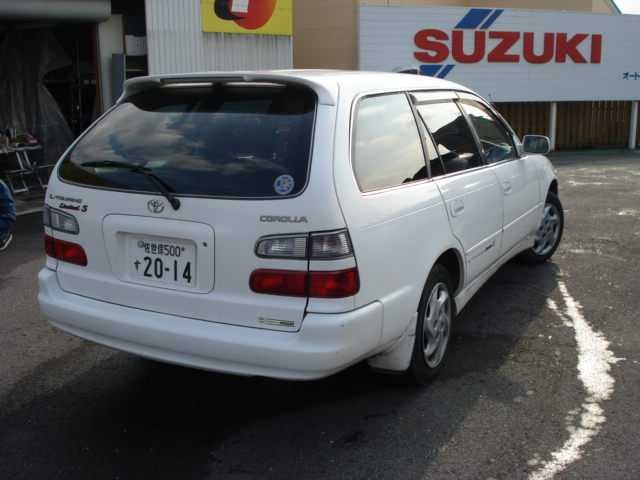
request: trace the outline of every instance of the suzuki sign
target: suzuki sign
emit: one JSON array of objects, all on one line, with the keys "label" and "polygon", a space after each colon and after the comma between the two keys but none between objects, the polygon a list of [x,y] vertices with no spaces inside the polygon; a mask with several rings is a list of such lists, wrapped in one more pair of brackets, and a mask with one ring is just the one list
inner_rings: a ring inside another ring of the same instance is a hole
[{"label": "suzuki sign", "polygon": [[423,75],[446,78],[466,85],[494,101],[640,100],[640,16],[633,16],[478,8],[360,6],[360,68],[364,70],[378,70],[389,71],[415,65]]}]

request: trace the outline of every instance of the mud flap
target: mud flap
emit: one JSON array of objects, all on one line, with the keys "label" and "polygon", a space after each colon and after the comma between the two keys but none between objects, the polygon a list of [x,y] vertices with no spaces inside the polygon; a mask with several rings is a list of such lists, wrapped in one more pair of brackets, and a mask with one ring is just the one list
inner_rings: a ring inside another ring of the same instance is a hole
[{"label": "mud flap", "polygon": [[376,370],[396,372],[403,372],[407,370],[410,364],[415,340],[415,336],[417,320],[417,312],[415,312],[409,324],[399,339],[393,343],[391,347],[383,352],[369,359],[368,363],[370,367]]}]

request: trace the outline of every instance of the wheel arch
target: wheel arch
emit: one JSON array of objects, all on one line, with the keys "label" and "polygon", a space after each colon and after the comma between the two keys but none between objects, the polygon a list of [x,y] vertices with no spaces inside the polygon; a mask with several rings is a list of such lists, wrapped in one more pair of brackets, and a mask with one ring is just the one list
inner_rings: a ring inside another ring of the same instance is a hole
[{"label": "wheel arch", "polygon": [[462,255],[458,249],[451,247],[440,254],[434,264],[441,264],[447,269],[451,277],[453,283],[452,288],[454,297],[460,290],[464,283],[464,263]]},{"label": "wheel arch", "polygon": [[[415,338],[414,334],[417,320],[417,307],[412,319],[408,325],[401,337],[388,348],[375,356],[368,359],[368,363],[373,369],[384,372],[405,372],[409,366],[414,345]],[[434,262],[430,264],[424,280],[426,286],[429,276],[435,265],[440,264],[450,273],[453,284],[452,289],[454,298],[464,285],[464,258],[459,249],[455,247],[451,246],[440,253]],[[457,309],[455,301],[451,301],[454,311],[454,316]]]},{"label": "wheel arch", "polygon": [[541,156],[533,156],[532,159],[536,161],[538,165],[538,174],[541,199],[542,204],[545,200],[548,193],[552,192],[558,196],[559,190],[559,183],[552,164],[548,158]]}]

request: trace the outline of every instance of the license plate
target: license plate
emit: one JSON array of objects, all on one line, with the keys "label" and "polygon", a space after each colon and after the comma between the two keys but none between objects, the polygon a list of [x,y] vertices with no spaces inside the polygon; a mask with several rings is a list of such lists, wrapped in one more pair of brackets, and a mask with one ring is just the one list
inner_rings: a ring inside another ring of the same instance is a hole
[{"label": "license plate", "polygon": [[196,288],[196,248],[194,243],[184,240],[155,237],[130,236],[128,244],[128,273],[131,280],[142,283],[179,288]]}]

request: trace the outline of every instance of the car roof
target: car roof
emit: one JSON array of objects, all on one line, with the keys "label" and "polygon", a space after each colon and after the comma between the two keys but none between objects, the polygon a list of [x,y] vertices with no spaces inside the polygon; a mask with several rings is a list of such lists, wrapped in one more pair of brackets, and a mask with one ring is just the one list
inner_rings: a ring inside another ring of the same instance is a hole
[{"label": "car roof", "polygon": [[464,86],[448,81],[432,77],[413,74],[380,72],[337,70],[312,70],[294,69],[288,70],[202,72],[183,74],[177,74],[155,75],[135,78],[125,82],[125,89],[120,101],[127,97],[140,91],[155,86],[169,84],[210,82],[221,81],[232,83],[236,82],[301,84],[311,88],[315,91],[321,104],[336,105],[339,93],[349,98],[365,93],[400,90],[454,90],[474,93]]},{"label": "car roof", "polygon": [[333,70],[284,70],[279,72],[295,77],[308,79],[323,83],[335,82],[339,87],[341,91],[346,91],[353,95],[358,95],[372,91],[385,90],[454,90],[472,92],[467,87],[445,80],[433,77],[407,73],[400,73],[365,71]]}]

